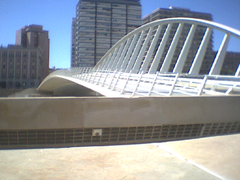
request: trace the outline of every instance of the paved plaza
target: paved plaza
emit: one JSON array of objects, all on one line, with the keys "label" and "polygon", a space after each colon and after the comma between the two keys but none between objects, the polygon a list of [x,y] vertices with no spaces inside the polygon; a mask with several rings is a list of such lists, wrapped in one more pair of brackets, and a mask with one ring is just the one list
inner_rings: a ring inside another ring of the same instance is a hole
[{"label": "paved plaza", "polygon": [[177,179],[209,179],[239,179],[240,175],[240,134],[235,135],[221,136],[190,140],[160,143],[111,146],[74,147],[68,148],[31,149],[9,150],[0,150],[0,179],[90,179],[132,179],[153,179],[168,179],[166,180]]}]

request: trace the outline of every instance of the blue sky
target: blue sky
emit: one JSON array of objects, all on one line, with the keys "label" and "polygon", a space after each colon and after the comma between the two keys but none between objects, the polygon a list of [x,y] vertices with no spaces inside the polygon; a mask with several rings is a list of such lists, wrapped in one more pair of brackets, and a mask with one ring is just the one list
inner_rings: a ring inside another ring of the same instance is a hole
[{"label": "blue sky", "polygon": [[[9,44],[15,44],[15,34],[17,30],[26,25],[33,24],[43,25],[44,30],[49,31],[50,45],[50,62],[49,67],[64,68],[70,67],[70,53],[71,31],[71,25],[72,17],[75,17],[75,11],[78,0],[0,0],[0,45],[6,46]],[[214,21],[231,27],[240,30],[240,0],[141,0],[142,10],[142,17],[150,13],[157,8],[167,8],[171,6],[188,8],[192,11],[211,13]],[[230,50],[234,51],[240,48],[235,45]],[[215,42],[222,41],[217,39],[216,38]]]}]

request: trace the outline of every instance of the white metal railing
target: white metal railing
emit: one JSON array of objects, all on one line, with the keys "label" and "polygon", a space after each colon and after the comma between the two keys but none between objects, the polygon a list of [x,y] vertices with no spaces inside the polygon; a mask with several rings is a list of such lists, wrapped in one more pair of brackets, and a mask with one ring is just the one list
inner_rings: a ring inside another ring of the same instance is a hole
[{"label": "white metal railing", "polygon": [[[126,97],[139,96],[179,96],[183,95],[188,96],[213,95],[219,95],[240,94],[240,77],[231,76],[209,75],[201,75],[175,74],[171,73],[167,74],[162,74],[158,72],[155,74],[149,74],[142,72],[137,73],[131,72],[127,73],[125,72],[98,70],[100,71],[95,71],[91,68],[73,68],[68,70],[57,72],[50,76],[62,76],[72,78],[78,80],[79,84],[84,84],[85,87],[98,91],[102,94],[106,96],[122,96]],[[115,94],[108,94],[110,90]],[[102,87],[103,91],[99,89]]]}]

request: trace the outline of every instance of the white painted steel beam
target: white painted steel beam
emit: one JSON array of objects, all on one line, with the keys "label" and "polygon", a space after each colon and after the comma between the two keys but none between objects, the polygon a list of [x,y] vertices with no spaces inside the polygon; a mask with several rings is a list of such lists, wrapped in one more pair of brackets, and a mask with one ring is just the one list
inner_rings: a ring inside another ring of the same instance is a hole
[{"label": "white painted steel beam", "polygon": [[142,62],[143,56],[147,47],[148,44],[150,40],[153,29],[154,28],[150,28],[148,32],[147,36],[141,49],[139,55],[138,53],[137,59],[135,63],[133,68],[133,72],[137,72],[139,69]]},{"label": "white painted steel beam", "polygon": [[240,76],[240,63],[235,74],[235,76]]},{"label": "white painted steel beam", "polygon": [[112,50],[112,55],[108,61],[110,63],[106,63],[106,65],[102,67],[101,66],[100,64],[98,70],[108,69],[112,69],[111,68],[115,62],[116,55],[119,49],[120,47],[121,49],[121,46],[117,48],[113,51]]},{"label": "white painted steel beam", "polygon": [[130,72],[130,69],[131,71],[133,65],[136,60],[136,58],[138,54],[140,47],[141,47],[143,38],[145,31],[142,31],[137,43],[135,48],[134,49],[133,53],[128,64],[125,72]]},{"label": "white painted steel beam", "polygon": [[229,34],[225,34],[224,38],[223,39],[222,43],[219,49],[213,64],[210,71],[209,75],[219,75],[222,67],[222,65],[224,61],[225,56],[227,47],[229,40],[230,37]]},{"label": "white painted steel beam", "polygon": [[109,64],[112,65],[108,68],[106,68],[111,70],[115,69],[113,68],[116,67],[116,66],[119,61],[119,58],[121,54],[125,44],[125,42],[123,42],[118,49],[119,50],[115,50],[114,54],[115,52],[116,56],[114,56],[114,60],[113,63]]},{"label": "white painted steel beam", "polygon": [[182,31],[183,25],[182,23],[179,23],[178,27],[175,34],[169,49],[165,58],[162,66],[160,70],[160,73],[163,73],[168,72],[170,65],[171,62],[176,48],[180,35]]},{"label": "white painted steel beam", "polygon": [[122,67],[120,68],[125,70],[126,68],[126,66],[132,53],[134,46],[135,48],[137,38],[138,36],[138,34],[135,34],[131,43],[128,50],[126,55],[121,66]]},{"label": "white painted steel beam", "polygon": [[189,74],[198,74],[200,70],[202,62],[206,52],[208,45],[212,32],[212,27],[208,27],[205,32],[203,39],[201,42],[200,46],[193,61],[193,63],[190,69]]},{"label": "white painted steel beam", "polygon": [[111,64],[111,61],[114,56],[115,58],[115,53],[117,51],[114,51],[114,53],[109,54],[109,56],[105,59],[103,60],[105,60],[101,65],[101,67],[100,65],[98,69],[101,68],[105,69],[105,67],[106,69],[108,65]]},{"label": "white painted steel beam", "polygon": [[141,68],[140,71],[146,72],[149,65],[149,63],[153,54],[153,51],[159,38],[160,33],[162,28],[162,26],[158,26],[157,30],[155,34],[149,49],[147,52],[147,54],[145,60],[144,60]]},{"label": "white painted steel beam", "polygon": [[129,47],[130,43],[132,40],[132,38],[129,38],[127,41],[125,46],[122,52],[121,53],[120,57],[117,64],[115,69],[117,70],[121,70],[120,69],[121,66],[127,51]]},{"label": "white painted steel beam", "polygon": [[162,56],[164,48],[165,48],[168,37],[172,27],[172,24],[168,24],[167,28],[165,32],[159,47],[154,58],[149,71],[149,74],[151,74],[155,73],[158,67],[158,65]]},{"label": "white painted steel beam", "polygon": [[173,71],[175,73],[181,73],[185,62],[191,45],[193,38],[197,25],[192,24],[192,25],[189,32],[182,49],[176,64]]}]

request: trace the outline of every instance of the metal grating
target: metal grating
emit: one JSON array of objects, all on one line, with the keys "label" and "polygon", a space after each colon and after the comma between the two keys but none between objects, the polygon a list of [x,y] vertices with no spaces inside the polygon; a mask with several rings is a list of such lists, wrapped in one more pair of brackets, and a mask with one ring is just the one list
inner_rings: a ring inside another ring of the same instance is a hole
[{"label": "metal grating", "polygon": [[225,134],[239,133],[240,131],[240,122],[229,122],[227,123],[209,123],[204,125],[202,131],[201,135],[204,136],[209,136]]},{"label": "metal grating", "polygon": [[[169,125],[151,126],[129,127],[122,127],[106,128],[98,129],[100,128],[71,129],[29,130],[0,130],[0,146],[14,147],[25,146],[23,147],[32,146],[40,147],[43,146],[52,146],[56,145],[61,146],[68,146],[90,144],[109,144],[139,142],[157,142],[172,140],[195,138],[203,136],[209,136],[225,134],[238,133],[240,132],[240,122],[232,122],[228,123],[191,124],[181,125]],[[96,134],[93,132],[97,132]]]}]

